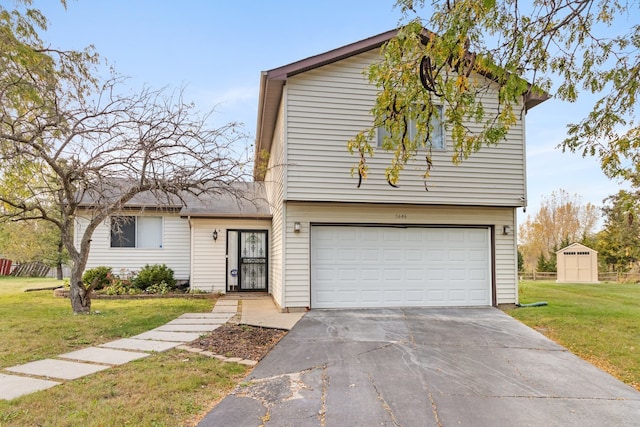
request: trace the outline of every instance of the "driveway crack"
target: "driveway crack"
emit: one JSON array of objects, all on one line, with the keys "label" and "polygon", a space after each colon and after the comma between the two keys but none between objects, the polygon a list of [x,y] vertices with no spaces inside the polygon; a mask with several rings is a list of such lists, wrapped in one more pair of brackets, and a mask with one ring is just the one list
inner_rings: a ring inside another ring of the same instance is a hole
[{"label": "driveway crack", "polygon": [[321,379],[322,383],[321,398],[321,407],[318,416],[321,427],[325,427],[327,406],[327,394],[329,383],[329,378],[327,374],[327,365],[324,364]]},{"label": "driveway crack", "polygon": [[390,417],[393,424],[398,427],[402,427],[400,423],[397,420],[390,406],[384,398],[379,390],[375,381],[373,377],[369,374],[367,374],[368,377],[376,394],[377,398],[381,403],[382,408],[387,412]]}]

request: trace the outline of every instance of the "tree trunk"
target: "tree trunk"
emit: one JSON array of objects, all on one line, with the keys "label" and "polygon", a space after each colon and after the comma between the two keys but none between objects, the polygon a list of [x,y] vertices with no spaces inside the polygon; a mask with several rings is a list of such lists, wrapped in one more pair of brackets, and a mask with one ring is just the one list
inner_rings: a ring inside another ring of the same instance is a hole
[{"label": "tree trunk", "polygon": [[74,263],[71,271],[70,286],[70,297],[72,309],[75,314],[86,314],[90,313],[91,305],[91,290],[86,288],[82,281],[82,274],[84,267],[80,268],[79,267],[78,263]]},{"label": "tree trunk", "polygon": [[57,252],[58,258],[56,268],[57,268],[56,275],[56,279],[59,280],[63,280],[62,256],[62,255],[64,247],[61,239],[58,243],[58,254]]}]

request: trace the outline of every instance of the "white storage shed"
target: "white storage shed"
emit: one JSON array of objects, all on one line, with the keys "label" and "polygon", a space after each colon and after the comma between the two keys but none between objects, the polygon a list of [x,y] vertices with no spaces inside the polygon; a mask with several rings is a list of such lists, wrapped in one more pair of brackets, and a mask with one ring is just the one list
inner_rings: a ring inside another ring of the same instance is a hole
[{"label": "white storage shed", "polygon": [[588,247],[578,243],[574,243],[557,251],[557,282],[562,283],[598,283],[598,252]]}]

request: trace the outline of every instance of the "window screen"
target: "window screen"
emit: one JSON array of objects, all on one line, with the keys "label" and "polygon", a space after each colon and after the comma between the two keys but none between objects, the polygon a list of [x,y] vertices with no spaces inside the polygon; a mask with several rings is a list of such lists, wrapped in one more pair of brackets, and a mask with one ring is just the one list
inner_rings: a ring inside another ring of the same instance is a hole
[{"label": "window screen", "polygon": [[162,248],[162,217],[137,217],[137,243],[136,247],[143,248]]}]

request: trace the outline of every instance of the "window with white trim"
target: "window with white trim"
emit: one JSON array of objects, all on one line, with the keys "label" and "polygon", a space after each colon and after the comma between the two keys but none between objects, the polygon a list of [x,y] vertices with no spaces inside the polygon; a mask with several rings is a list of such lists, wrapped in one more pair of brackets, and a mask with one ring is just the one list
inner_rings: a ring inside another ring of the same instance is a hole
[{"label": "window with white trim", "polygon": [[158,216],[112,216],[110,225],[111,233],[110,246],[113,248],[162,248],[163,237],[162,232],[163,228],[162,217]]},{"label": "window with white trim", "polygon": [[[441,105],[436,106],[437,114],[432,115],[431,120],[431,130],[430,141],[433,149],[445,149],[445,136],[443,119],[443,110]],[[382,147],[384,138],[390,134],[382,127],[377,127],[377,147]],[[417,133],[417,129],[415,120],[410,120],[409,123],[408,135],[410,139],[414,139]]]}]

